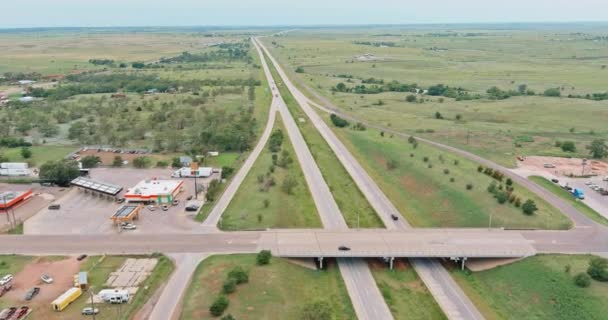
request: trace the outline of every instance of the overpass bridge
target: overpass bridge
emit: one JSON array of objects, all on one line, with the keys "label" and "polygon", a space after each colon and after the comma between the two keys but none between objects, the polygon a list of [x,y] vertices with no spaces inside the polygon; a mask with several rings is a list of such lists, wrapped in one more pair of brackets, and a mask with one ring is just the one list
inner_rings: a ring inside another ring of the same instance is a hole
[{"label": "overpass bridge", "polygon": [[[318,258],[322,264],[323,258],[384,258],[391,261],[395,258],[408,257],[434,257],[458,259],[464,262],[468,258],[508,258],[525,257],[537,254],[529,240],[525,239],[520,232],[512,231],[477,229],[411,229],[406,231],[374,230],[349,230],[339,231],[312,229],[310,230],[281,230],[238,232],[213,232],[197,234],[164,234],[72,235],[36,235],[2,236],[0,243],[0,254],[62,255],[67,254],[149,254],[154,252],[171,253],[204,253],[208,254],[253,253],[263,249],[271,250],[275,256],[294,258]],[[347,246],[350,250],[340,250],[339,246]]]}]

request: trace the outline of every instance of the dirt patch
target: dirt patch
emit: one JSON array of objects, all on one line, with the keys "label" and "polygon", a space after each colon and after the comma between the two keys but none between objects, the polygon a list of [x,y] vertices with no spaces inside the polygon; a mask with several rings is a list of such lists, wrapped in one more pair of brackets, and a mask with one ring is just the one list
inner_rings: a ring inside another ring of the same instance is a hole
[{"label": "dirt patch", "polygon": [[[593,175],[604,176],[608,175],[608,164],[604,162],[596,160],[587,160],[586,164],[583,172],[583,159],[577,158],[543,157],[545,156],[528,156],[522,161],[518,161],[518,167],[537,172],[544,172],[558,176],[568,176],[572,175],[576,176],[587,175]],[[555,166],[551,168],[547,168],[544,166]]]},{"label": "dirt patch", "polygon": [[[22,271],[15,275],[13,283],[13,289],[6,294],[3,298],[8,300],[11,304],[16,306],[27,305],[35,312],[37,319],[52,319],[54,314],[50,307],[50,303],[60,295],[73,286],[73,278],[80,270],[80,262],[73,257],[61,260],[53,260],[45,257],[41,257],[36,259],[24,267]],[[26,303],[24,299],[27,291],[33,287],[40,287],[40,293],[30,301]],[[42,274],[49,274],[55,281],[50,284],[43,283],[40,279]]]},{"label": "dirt patch", "polygon": [[482,259],[468,258],[465,264],[468,269],[474,272],[484,271],[500,266],[505,265],[521,260],[521,258],[496,259]]}]

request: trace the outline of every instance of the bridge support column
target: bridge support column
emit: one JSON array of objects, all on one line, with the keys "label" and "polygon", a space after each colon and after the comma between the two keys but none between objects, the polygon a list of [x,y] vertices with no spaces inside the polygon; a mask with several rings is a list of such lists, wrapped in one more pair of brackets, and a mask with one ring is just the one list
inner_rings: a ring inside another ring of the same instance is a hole
[{"label": "bridge support column", "polygon": [[323,267],[323,257],[320,257],[318,258],[319,262],[319,269],[321,269],[322,271]]},{"label": "bridge support column", "polygon": [[389,260],[389,269],[392,270],[393,270],[394,264],[394,259],[395,259],[394,257],[390,257]]},{"label": "bridge support column", "polygon": [[468,258],[464,257],[461,259],[461,270],[464,270],[465,266],[465,262],[467,259]]}]

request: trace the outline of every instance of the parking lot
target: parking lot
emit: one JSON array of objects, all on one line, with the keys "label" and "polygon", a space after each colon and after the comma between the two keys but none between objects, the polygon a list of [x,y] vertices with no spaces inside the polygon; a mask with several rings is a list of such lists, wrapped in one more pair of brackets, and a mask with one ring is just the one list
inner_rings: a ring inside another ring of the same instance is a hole
[{"label": "parking lot", "polygon": [[68,190],[61,188],[54,188],[37,186],[9,184],[0,183],[0,192],[20,192],[31,189],[34,195],[29,199],[16,205],[8,210],[9,217],[7,217],[4,211],[0,210],[2,217],[0,217],[0,232],[5,232],[12,228],[13,223],[12,220],[13,214],[17,225],[28,219],[38,213],[42,209],[47,207],[51,202],[67,193]]},{"label": "parking lot", "polygon": [[577,188],[583,191],[585,198],[583,202],[608,219],[608,196],[604,196],[599,192],[592,189],[590,183],[599,187],[603,188],[603,190],[608,190],[608,181],[602,181],[606,177],[601,177],[597,177],[587,178],[586,179],[574,178],[561,178],[562,182],[559,183],[562,185],[567,185],[573,188]]},{"label": "parking lot", "polygon": [[[89,234],[134,233],[170,233],[193,232],[198,225],[185,210],[186,198],[194,194],[194,183],[192,179],[183,178],[183,190],[176,198],[180,203],[175,206],[170,206],[166,212],[158,208],[152,211],[147,205],[141,212],[138,220],[134,221],[136,230],[123,230],[113,224],[110,218],[122,205],[107,196],[99,196],[79,188],[73,187],[63,196],[52,203],[61,205],[59,210],[50,210],[46,207],[41,210],[34,216],[24,223],[24,234]],[[97,180],[124,187],[118,197],[122,196],[128,189],[144,179],[169,179],[173,171],[169,169],[98,168],[97,168],[91,171],[91,179]],[[211,178],[197,180],[199,184],[207,185]],[[205,196],[199,194],[200,200]]]}]

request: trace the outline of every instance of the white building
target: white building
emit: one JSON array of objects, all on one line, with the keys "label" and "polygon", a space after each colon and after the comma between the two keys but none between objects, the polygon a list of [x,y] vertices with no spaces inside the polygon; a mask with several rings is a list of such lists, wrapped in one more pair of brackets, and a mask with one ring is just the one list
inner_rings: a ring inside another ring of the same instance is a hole
[{"label": "white building", "polygon": [[126,194],[124,196],[128,202],[136,202],[155,203],[159,204],[166,203],[171,203],[178,194],[183,191],[183,181],[179,180],[163,180],[151,179],[149,180],[143,180],[133,187],[127,190]]}]

